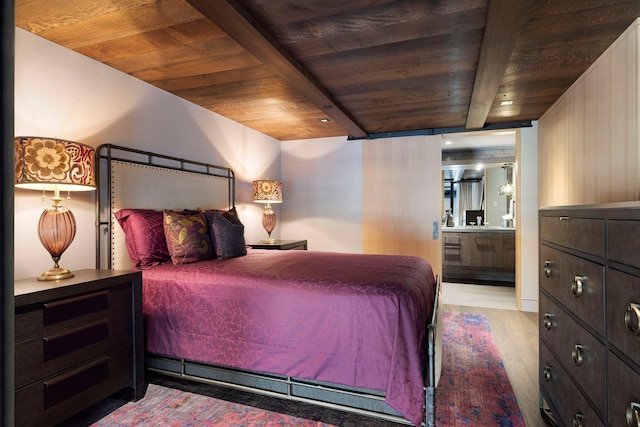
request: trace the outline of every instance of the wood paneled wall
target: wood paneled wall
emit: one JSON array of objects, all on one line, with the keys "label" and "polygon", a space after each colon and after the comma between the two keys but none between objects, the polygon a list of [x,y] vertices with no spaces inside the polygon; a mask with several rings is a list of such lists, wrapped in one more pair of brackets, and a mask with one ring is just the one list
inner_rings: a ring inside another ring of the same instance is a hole
[{"label": "wood paneled wall", "polygon": [[636,20],[614,43],[539,120],[538,145],[538,170],[539,206],[602,203],[636,200],[640,197],[639,102],[639,20]]},{"label": "wood paneled wall", "polygon": [[[419,136],[415,137],[381,139],[363,142],[363,202],[362,216],[363,226],[362,243],[363,253],[399,254],[421,256],[431,263],[435,274],[441,274],[442,264],[441,223],[443,196],[443,187],[441,167],[441,136]],[[433,222],[438,224],[438,239],[433,238]]]}]

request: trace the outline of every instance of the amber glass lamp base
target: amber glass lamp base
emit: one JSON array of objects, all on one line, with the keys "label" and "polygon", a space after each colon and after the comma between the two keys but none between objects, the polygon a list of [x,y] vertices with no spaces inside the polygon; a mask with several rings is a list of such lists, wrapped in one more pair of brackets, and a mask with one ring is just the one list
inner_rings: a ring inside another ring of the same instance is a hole
[{"label": "amber glass lamp base", "polygon": [[54,199],[54,205],[44,211],[41,216],[38,226],[38,230],[40,241],[50,254],[54,262],[53,268],[41,274],[38,280],[43,281],[60,280],[74,277],[73,273],[66,269],[59,267],[58,263],[62,254],[69,246],[75,237],[76,229],[76,224],[75,217],[69,209],[59,204],[59,200]]},{"label": "amber glass lamp base", "polygon": [[265,207],[265,212],[263,213],[262,220],[263,227],[264,227],[268,234],[268,238],[263,241],[263,243],[273,243],[276,241],[271,238],[271,234],[276,225],[276,215],[268,203]]}]

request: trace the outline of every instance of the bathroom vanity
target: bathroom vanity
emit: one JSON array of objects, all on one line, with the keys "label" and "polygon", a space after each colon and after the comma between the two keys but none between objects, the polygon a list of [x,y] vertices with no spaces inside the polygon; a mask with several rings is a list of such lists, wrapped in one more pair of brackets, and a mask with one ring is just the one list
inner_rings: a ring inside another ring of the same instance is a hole
[{"label": "bathroom vanity", "polygon": [[444,226],[442,230],[443,252],[443,280],[470,283],[483,283],[514,286],[515,282],[515,228],[488,226],[464,226],[448,227]]}]

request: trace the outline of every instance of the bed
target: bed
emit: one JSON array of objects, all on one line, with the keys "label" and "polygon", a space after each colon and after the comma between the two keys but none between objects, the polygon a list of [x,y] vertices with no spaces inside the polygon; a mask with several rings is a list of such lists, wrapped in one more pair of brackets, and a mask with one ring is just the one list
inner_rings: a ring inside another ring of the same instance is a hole
[{"label": "bed", "polygon": [[[140,269],[143,276],[143,303],[146,332],[146,367],[156,372],[365,414],[411,425],[435,426],[435,394],[440,368],[440,337],[438,331],[440,282],[428,263],[420,257],[303,251],[272,251],[247,248],[242,236],[243,228],[235,208],[235,178],[232,169],[105,144],[96,151],[98,184],[97,208],[97,264],[99,268]],[[209,242],[186,254],[176,242],[184,237],[184,224],[195,224],[188,231],[199,230],[212,236]],[[169,255],[157,252],[162,243],[167,244]],[[164,234],[158,230],[158,216],[162,220]]]}]

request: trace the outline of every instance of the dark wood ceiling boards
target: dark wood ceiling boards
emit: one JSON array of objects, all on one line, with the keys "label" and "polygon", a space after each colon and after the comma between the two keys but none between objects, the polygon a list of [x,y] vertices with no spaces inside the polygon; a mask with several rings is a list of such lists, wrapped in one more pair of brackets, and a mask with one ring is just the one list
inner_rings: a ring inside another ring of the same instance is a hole
[{"label": "dark wood ceiling boards", "polygon": [[[475,128],[538,119],[553,103],[640,14],[640,0],[336,0],[332,1],[282,0],[16,0],[16,25],[282,141],[352,134],[356,139],[367,135],[447,128]],[[500,106],[500,100],[514,100],[513,106]],[[318,120],[324,117],[331,119],[327,124]]]}]

